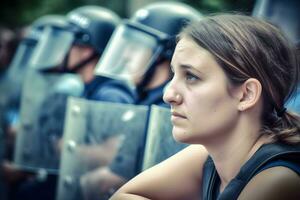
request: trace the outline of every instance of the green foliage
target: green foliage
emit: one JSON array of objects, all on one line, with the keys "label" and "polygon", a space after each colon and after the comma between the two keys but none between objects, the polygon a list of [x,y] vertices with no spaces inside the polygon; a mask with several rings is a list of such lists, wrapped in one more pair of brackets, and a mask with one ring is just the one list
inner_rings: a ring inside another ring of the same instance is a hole
[{"label": "green foliage", "polygon": [[0,25],[10,27],[12,28],[27,25],[31,23],[38,18],[44,15],[49,14],[65,14],[74,9],[81,6],[88,5],[97,5],[106,7],[116,12],[122,17],[126,17],[126,6],[127,0],[3,0],[2,4],[0,8]]},{"label": "green foliage", "polygon": [[255,0],[197,0],[199,1],[191,0],[182,0],[182,2],[186,3],[192,6],[200,11],[204,14],[214,13],[219,12],[227,12],[234,11],[250,13],[252,11]]},{"label": "green foliage", "polygon": [[[122,17],[127,17],[127,5],[130,0],[2,0],[0,11],[0,25],[7,26],[12,28],[27,25],[31,23],[35,20],[41,16],[48,14],[65,14],[75,8],[81,6],[90,4],[95,5],[103,6],[108,8],[116,12]],[[214,12],[235,11],[251,12],[255,0],[178,0],[190,5],[194,7],[200,11],[205,14]]]}]

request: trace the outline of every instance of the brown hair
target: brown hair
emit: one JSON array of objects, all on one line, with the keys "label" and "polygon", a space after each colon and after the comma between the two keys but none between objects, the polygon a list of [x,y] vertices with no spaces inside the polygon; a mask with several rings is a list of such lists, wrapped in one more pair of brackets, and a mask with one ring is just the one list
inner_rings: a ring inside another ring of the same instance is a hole
[{"label": "brown hair", "polygon": [[296,51],[284,36],[283,33],[274,26],[262,20],[247,16],[232,14],[222,14],[213,16],[207,17],[194,24],[187,26],[181,33],[181,37],[187,36],[191,38],[200,46],[211,52],[225,72],[228,78],[233,85],[238,85],[250,78],[255,78],[261,82],[263,90],[262,93],[264,102],[263,106],[262,121],[263,124],[261,134],[272,134],[276,140],[288,143],[300,143],[300,117],[294,113],[285,110],[284,104],[296,89],[299,78],[299,66],[297,62]]}]

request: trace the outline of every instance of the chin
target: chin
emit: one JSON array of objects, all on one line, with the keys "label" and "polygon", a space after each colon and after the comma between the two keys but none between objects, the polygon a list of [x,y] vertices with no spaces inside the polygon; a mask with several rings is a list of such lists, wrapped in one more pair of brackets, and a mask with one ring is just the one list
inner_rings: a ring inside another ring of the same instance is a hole
[{"label": "chin", "polygon": [[173,130],[172,134],[174,139],[175,139],[175,141],[182,143],[184,143],[191,144],[192,142],[191,138],[189,134],[189,133],[184,132],[176,131]]},{"label": "chin", "polygon": [[207,134],[201,133],[203,134],[190,132],[183,130],[173,129],[172,133],[174,140],[181,143],[192,144],[201,144],[203,145],[212,138],[211,135],[206,133]]}]

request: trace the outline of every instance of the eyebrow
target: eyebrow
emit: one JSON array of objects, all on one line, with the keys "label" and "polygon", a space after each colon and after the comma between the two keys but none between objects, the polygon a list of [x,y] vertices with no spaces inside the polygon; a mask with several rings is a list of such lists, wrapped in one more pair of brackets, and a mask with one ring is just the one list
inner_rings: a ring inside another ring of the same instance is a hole
[{"label": "eyebrow", "polygon": [[[187,64],[181,64],[178,66],[182,69],[187,70],[193,70],[201,74],[203,73],[191,65]],[[171,70],[173,72],[174,72],[174,68],[172,64],[170,64]]]}]

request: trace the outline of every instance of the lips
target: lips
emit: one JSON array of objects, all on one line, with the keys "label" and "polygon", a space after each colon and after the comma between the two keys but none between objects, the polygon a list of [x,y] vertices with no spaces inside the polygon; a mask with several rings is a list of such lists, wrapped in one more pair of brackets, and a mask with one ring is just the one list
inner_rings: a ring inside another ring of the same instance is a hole
[{"label": "lips", "polygon": [[187,119],[186,118],[183,114],[182,114],[178,112],[174,111],[171,111],[171,112],[172,117],[181,118]]}]

